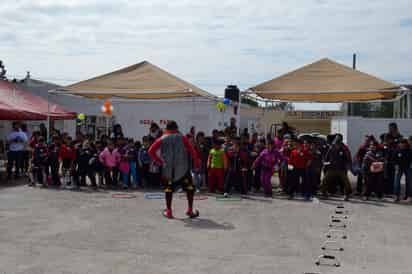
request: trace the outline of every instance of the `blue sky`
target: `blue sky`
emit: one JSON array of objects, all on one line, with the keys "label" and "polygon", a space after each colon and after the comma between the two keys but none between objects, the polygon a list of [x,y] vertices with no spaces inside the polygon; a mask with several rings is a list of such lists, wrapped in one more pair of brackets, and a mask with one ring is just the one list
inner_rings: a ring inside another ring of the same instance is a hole
[{"label": "blue sky", "polygon": [[[387,1],[341,0],[263,0],[257,1],[235,0],[205,0],[201,1],[185,0],[166,1],[80,0],[1,0],[0,5],[0,58],[6,63],[10,76],[22,77],[28,69],[33,77],[65,84],[85,79],[145,60],[149,61],[210,92],[221,95],[227,84],[235,84],[244,89],[267,80],[324,57],[328,57],[351,66],[353,52],[358,53],[358,69],[396,83],[412,83],[412,0]],[[315,104],[304,104],[297,107],[312,108],[330,108],[331,106]]]}]

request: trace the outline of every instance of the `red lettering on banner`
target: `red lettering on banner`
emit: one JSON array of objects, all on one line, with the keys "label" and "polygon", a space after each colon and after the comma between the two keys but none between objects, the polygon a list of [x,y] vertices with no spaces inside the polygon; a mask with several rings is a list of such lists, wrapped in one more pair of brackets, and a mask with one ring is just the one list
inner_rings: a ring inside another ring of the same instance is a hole
[{"label": "red lettering on banner", "polygon": [[[151,125],[149,124],[156,122],[153,120],[149,119],[145,119],[143,120],[139,120],[139,123],[145,125]],[[160,119],[159,122],[160,125],[168,125],[166,124],[170,121],[167,119]]]}]

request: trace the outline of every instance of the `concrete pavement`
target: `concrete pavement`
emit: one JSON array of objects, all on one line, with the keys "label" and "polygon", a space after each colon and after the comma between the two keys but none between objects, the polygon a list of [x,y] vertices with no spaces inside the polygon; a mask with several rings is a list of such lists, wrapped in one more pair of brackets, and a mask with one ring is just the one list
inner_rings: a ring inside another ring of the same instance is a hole
[{"label": "concrete pavement", "polygon": [[301,200],[290,201],[281,196],[269,199],[258,196],[252,196],[239,202],[219,202],[213,197],[195,203],[202,216],[195,220],[183,219],[186,203],[184,199],[174,199],[176,220],[165,220],[160,214],[164,200],[145,200],[143,192],[136,192],[136,199],[113,199],[110,192],[76,192],[18,186],[0,189],[0,273],[14,274],[21,273],[79,274],[88,273],[104,274],[115,273],[215,273],[358,273],[383,274],[396,273],[401,274],[412,273],[412,222],[410,205],[384,202],[354,200],[344,204],[351,211],[347,231],[349,238],[344,241],[344,251],[336,253],[342,264],[340,268],[330,267],[317,267],[314,263],[316,257],[322,253],[320,247],[325,239],[330,213],[342,199],[322,200],[308,203]]}]

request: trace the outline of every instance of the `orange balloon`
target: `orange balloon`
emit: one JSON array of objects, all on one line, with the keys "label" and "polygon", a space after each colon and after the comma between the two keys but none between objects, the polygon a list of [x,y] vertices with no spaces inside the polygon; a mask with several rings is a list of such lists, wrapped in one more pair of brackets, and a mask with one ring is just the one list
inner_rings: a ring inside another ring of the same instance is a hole
[{"label": "orange balloon", "polygon": [[107,115],[111,116],[112,114],[112,110],[113,108],[110,101],[106,100],[104,103],[104,110],[106,111],[104,111]]}]

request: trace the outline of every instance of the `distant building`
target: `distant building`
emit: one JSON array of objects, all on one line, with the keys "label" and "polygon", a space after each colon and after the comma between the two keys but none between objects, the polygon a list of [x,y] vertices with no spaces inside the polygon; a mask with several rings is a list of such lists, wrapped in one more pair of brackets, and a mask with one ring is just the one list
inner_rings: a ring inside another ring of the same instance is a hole
[{"label": "distant building", "polygon": [[342,106],[342,111],[348,115],[346,116],[355,116],[369,118],[412,118],[412,85],[401,85],[406,89],[408,89],[403,96],[397,98],[393,101],[372,102],[358,103],[344,103]]},{"label": "distant building", "polygon": [[56,89],[62,87],[58,85],[53,83],[52,83],[31,78],[29,72],[27,72],[27,74],[25,78],[16,82],[16,84],[26,91],[28,91],[34,95],[36,95],[43,98],[47,100],[48,98],[48,91],[51,90]]}]

